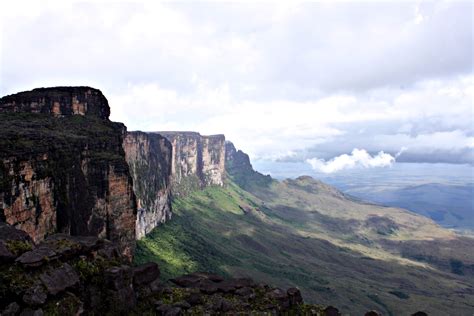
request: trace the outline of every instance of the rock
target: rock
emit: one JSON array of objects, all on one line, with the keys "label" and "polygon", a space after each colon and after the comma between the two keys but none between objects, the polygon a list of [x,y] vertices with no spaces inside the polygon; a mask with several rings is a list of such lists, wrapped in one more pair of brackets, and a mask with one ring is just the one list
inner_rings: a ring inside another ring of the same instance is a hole
[{"label": "rock", "polygon": [[57,253],[48,247],[43,246],[24,253],[15,260],[25,266],[30,267],[37,267],[45,263],[57,258]]},{"label": "rock", "polygon": [[286,292],[279,288],[277,288],[267,293],[267,297],[274,299],[278,301],[284,300],[288,298],[288,296]]},{"label": "rock", "polygon": [[140,286],[148,284],[155,280],[159,278],[160,274],[160,272],[159,268],[157,264],[153,262],[150,262],[133,268],[133,284],[136,286]]},{"label": "rock", "polygon": [[76,286],[79,282],[79,277],[76,272],[69,264],[65,263],[59,268],[51,270],[40,275],[41,280],[50,294],[55,295],[67,289],[68,288]]},{"label": "rock", "polygon": [[419,311],[415,313],[410,316],[428,316],[428,314],[422,311]]},{"label": "rock", "polygon": [[201,278],[204,279],[210,280],[210,281],[218,283],[224,281],[224,279],[222,276],[215,274],[203,272],[198,272],[191,274],[193,275]]},{"label": "rock", "polygon": [[182,309],[186,310],[190,308],[191,308],[191,304],[185,301],[180,301],[178,302],[173,304],[174,307],[178,307]]},{"label": "rock", "polygon": [[105,271],[106,282],[109,289],[115,290],[119,290],[127,287],[131,287],[132,281],[132,269],[127,266],[121,266],[119,267],[114,267],[110,268]]},{"label": "rock", "polygon": [[42,310],[43,309],[40,309],[34,310],[30,308],[25,308],[20,314],[20,316],[43,316],[44,314]]},{"label": "rock", "polygon": [[229,311],[232,310],[233,306],[233,304],[226,299],[218,297],[212,306],[212,310],[216,312],[224,312],[224,313]]},{"label": "rock", "polygon": [[324,313],[325,316],[341,316],[341,314],[338,309],[332,306],[329,306],[325,308]]},{"label": "rock", "polygon": [[113,267],[106,270],[105,273],[106,284],[108,289],[107,294],[114,310],[114,312],[119,313],[126,313],[135,306],[136,302],[135,294],[132,283],[133,279],[132,269],[128,266],[123,265],[119,267]]},{"label": "rock", "polygon": [[194,306],[203,304],[202,294],[198,293],[193,293],[185,300],[192,306]]},{"label": "rock", "polygon": [[252,288],[248,287],[242,287],[244,288],[237,289],[234,293],[240,296],[250,296],[255,295],[255,291]]},{"label": "rock", "polygon": [[170,219],[172,215],[171,208],[171,182],[172,144],[164,137],[155,133],[146,133],[137,131],[127,133],[123,143],[126,158],[133,181],[134,192],[136,196],[138,203],[136,227],[136,239],[142,238],[160,224]]},{"label": "rock", "polygon": [[44,290],[43,286],[39,285],[35,285],[27,290],[23,296],[23,302],[31,306],[35,306],[44,304],[46,302],[47,296],[47,295]]},{"label": "rock", "polygon": [[13,302],[6,306],[6,307],[0,314],[0,315],[5,316],[13,316],[17,315],[20,310],[20,306],[15,302]]},{"label": "rock", "polygon": [[179,307],[173,306],[166,304],[165,304],[156,308],[156,311],[158,315],[167,316],[174,316],[181,315],[181,308]]},{"label": "rock", "polygon": [[203,281],[199,282],[199,290],[204,293],[207,294],[213,294],[217,292],[218,291],[218,287],[214,282],[207,280],[201,280]]},{"label": "rock", "polygon": [[198,286],[199,281],[203,280],[203,277],[197,275],[191,274],[187,274],[189,275],[185,275],[175,278],[169,280],[179,286],[187,288],[188,287],[194,287]]},{"label": "rock", "polygon": [[[48,236],[58,231],[69,232],[74,235],[87,236],[106,236],[111,240],[118,243],[122,253],[130,259],[135,247],[136,203],[132,182],[122,145],[126,130],[125,125],[109,121],[110,108],[107,99],[99,90],[88,87],[55,87],[35,89],[6,96],[0,98],[0,112],[2,124],[0,131],[0,173],[9,177],[2,182],[2,192],[7,194],[0,194],[1,220],[25,231],[35,243],[41,242]],[[23,113],[36,113],[27,116]]]},{"label": "rock", "polygon": [[159,292],[163,290],[163,285],[160,280],[160,279],[157,278],[149,284],[150,291],[153,293]]},{"label": "rock", "polygon": [[54,311],[56,315],[80,315],[84,312],[83,303],[77,296],[73,294],[68,292],[54,305],[55,310]]},{"label": "rock", "polygon": [[30,237],[27,233],[22,230],[16,228],[3,222],[0,222],[0,240],[7,241],[11,240],[31,242],[32,241]]},{"label": "rock", "polygon": [[287,290],[287,294],[289,298],[290,302],[290,306],[294,306],[299,305],[303,303],[303,299],[300,290],[296,288],[290,288]]}]

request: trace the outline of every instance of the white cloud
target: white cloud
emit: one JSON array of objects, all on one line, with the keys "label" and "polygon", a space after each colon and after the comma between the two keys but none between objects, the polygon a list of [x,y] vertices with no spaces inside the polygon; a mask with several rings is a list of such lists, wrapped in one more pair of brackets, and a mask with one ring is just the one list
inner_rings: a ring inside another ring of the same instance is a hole
[{"label": "white cloud", "polygon": [[307,159],[306,162],[310,164],[313,169],[325,173],[332,173],[348,169],[359,167],[367,168],[384,167],[390,166],[395,162],[396,158],[389,154],[385,153],[382,151],[372,157],[365,149],[357,149],[357,148],[352,151],[350,155],[344,154],[327,161],[317,158]]},{"label": "white cloud", "polygon": [[254,158],[276,159],[286,157],[303,160],[314,156],[329,159],[356,148],[364,148],[371,153],[383,150],[392,154],[405,145],[411,149],[400,157],[437,153],[437,159],[447,152],[459,152],[472,147],[474,82],[472,70],[472,2],[358,2],[248,3],[120,1],[41,1],[18,1],[0,2],[0,94],[7,94],[42,86],[67,85],[90,85],[102,90],[110,101],[113,120],[124,122],[130,130],[194,130],[203,133],[223,133]]}]

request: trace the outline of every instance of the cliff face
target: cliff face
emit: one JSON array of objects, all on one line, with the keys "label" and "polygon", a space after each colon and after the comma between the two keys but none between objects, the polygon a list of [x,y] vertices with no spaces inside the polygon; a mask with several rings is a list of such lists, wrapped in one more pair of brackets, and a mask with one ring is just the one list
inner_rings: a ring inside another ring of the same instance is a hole
[{"label": "cliff face", "polygon": [[225,170],[225,140],[224,135],[202,136],[198,133],[190,132],[156,132],[152,133],[136,132],[129,132],[124,140],[123,146],[131,174],[133,178],[133,188],[137,198],[138,208],[136,227],[136,238],[139,239],[143,237],[160,224],[170,219],[172,215],[171,206],[171,197],[185,195],[193,191],[212,185],[222,186],[224,182]]},{"label": "cliff face", "polygon": [[108,120],[110,110],[106,99],[99,90],[86,87],[60,87],[37,89],[0,98],[0,219],[25,231],[36,243],[42,240],[48,235],[57,231],[73,235],[90,235],[106,238],[120,243],[124,254],[131,256],[134,249],[136,205],[127,163],[124,158],[122,143],[126,128],[122,123],[114,123]]},{"label": "cliff face", "polygon": [[231,142],[227,141],[225,144],[225,168],[228,174],[236,184],[245,189],[261,189],[269,186],[273,182],[271,176],[262,174],[254,170],[250,162],[249,156],[240,150],[236,150],[235,146]]},{"label": "cliff face", "polygon": [[133,180],[134,191],[137,198],[137,212],[136,235],[137,239],[142,238],[154,228],[160,224],[171,218],[171,189],[170,185],[171,177],[172,147],[169,141],[159,134],[152,134],[140,132],[129,132],[124,140],[123,145]]},{"label": "cliff face", "polygon": [[57,117],[77,114],[78,115],[98,117],[102,119],[108,119],[110,112],[107,100],[99,90],[88,87],[56,87],[54,88],[39,88],[3,97],[0,106],[0,113],[10,112],[23,113],[38,113],[49,114]]},{"label": "cliff face", "polygon": [[198,133],[192,132],[156,132],[169,140],[172,145],[172,153],[171,175],[172,193],[177,196],[186,194],[193,190],[213,185],[221,186],[224,184],[225,172],[225,139],[224,135],[219,135],[203,136]]}]

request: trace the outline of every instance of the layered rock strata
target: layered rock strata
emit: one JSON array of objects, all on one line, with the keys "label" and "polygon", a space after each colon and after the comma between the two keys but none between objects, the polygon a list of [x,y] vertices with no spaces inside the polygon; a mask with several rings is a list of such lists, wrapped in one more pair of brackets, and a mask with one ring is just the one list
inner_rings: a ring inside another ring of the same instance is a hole
[{"label": "layered rock strata", "polygon": [[42,88],[7,96],[0,99],[0,221],[4,221],[27,232],[34,242],[39,242],[52,233],[60,232],[72,235],[86,235],[97,236],[119,242],[124,253],[131,257],[135,243],[135,225],[136,207],[131,178],[122,145],[126,129],[123,124],[111,122],[108,118],[110,111],[107,100],[99,90],[87,87],[58,87],[54,88]]},{"label": "layered rock strata", "polygon": [[173,154],[172,159],[171,172],[172,190],[174,195],[184,195],[189,192],[196,189],[214,185],[223,186],[225,177],[225,139],[224,135],[216,135],[204,136],[194,132],[156,132],[152,134],[160,134],[169,140],[172,145]]},{"label": "layered rock strata", "polygon": [[172,148],[171,144],[167,139],[160,135],[140,132],[129,132],[124,140],[123,145],[133,180],[133,186],[137,201],[137,213],[136,236],[138,240],[143,237],[153,229],[160,224],[171,218],[171,188],[170,184],[171,180]]}]

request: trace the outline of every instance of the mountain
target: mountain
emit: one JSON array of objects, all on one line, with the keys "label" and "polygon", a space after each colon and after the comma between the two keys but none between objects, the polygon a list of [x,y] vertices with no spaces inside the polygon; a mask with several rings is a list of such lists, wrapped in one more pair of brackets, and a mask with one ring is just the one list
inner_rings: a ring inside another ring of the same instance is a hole
[{"label": "mountain", "polygon": [[55,87],[36,89],[7,96],[0,98],[0,220],[27,232],[34,242],[39,242],[52,233],[60,232],[72,235],[92,235],[120,242],[123,251],[131,259],[135,245],[135,231],[136,207],[132,184],[122,145],[126,130],[125,125],[109,121],[110,109],[107,100],[99,90],[88,87]]},{"label": "mountain", "polygon": [[180,132],[164,133],[166,137],[156,133],[126,132],[125,125],[109,121],[110,109],[107,100],[99,90],[88,87],[56,87],[36,89],[0,98],[0,315],[180,315],[184,313],[193,315],[230,313],[249,314],[261,313],[284,314],[339,315],[336,308],[304,304],[300,290],[293,287],[285,290],[247,278],[227,278],[214,274],[202,272],[179,276],[168,282],[161,280],[159,267],[154,262],[131,266],[135,248],[135,238],[140,238],[171,217],[171,201],[174,196],[184,197],[205,188],[223,188],[225,177],[225,140],[223,135],[202,136],[197,133]]},{"label": "mountain", "polygon": [[421,309],[432,315],[467,315],[474,307],[474,255],[471,251],[474,241],[442,228],[430,219],[405,210],[362,202],[344,194],[332,187],[309,177],[300,177],[294,180],[276,181],[253,170],[247,155],[227,143],[226,168],[228,174],[225,186],[211,186],[173,200],[173,218],[139,241],[135,261],[140,262],[151,260],[158,262],[166,279],[179,274],[202,270],[237,276],[247,276],[278,286],[297,285],[308,302],[337,306],[345,313],[362,314],[369,309],[376,309],[387,315],[407,315]]}]

